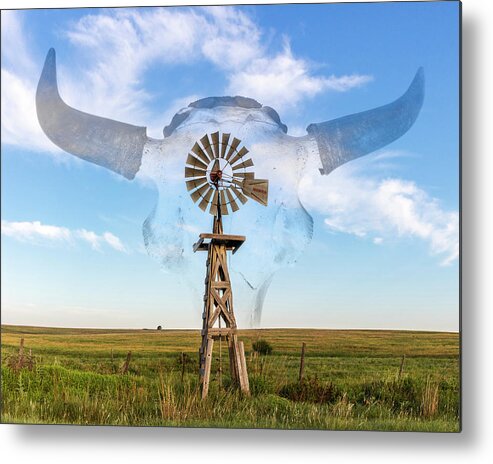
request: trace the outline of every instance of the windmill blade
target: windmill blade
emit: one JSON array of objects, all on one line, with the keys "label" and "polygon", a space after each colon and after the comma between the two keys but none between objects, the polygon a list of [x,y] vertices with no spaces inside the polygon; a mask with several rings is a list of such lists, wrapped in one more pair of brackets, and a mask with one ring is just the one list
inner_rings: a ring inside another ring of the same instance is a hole
[{"label": "windmill blade", "polygon": [[242,204],[245,204],[247,201],[248,200],[246,196],[242,194],[240,190],[233,186],[231,186],[231,189],[235,194]]},{"label": "windmill blade", "polygon": [[206,192],[212,188],[207,183],[195,191],[191,193],[191,197],[194,202],[197,202],[199,199],[203,197]]},{"label": "windmill blade", "polygon": [[197,158],[191,154],[188,154],[188,156],[186,162],[186,163],[195,167],[203,168],[205,171],[207,168],[207,164],[205,164]]},{"label": "windmill blade", "polygon": [[232,166],[235,163],[248,153],[248,149],[247,149],[244,147],[242,147],[236,155],[229,160],[229,162]]},{"label": "windmill blade", "polygon": [[228,203],[230,206],[233,212],[235,212],[239,210],[239,207],[234,198],[232,194],[228,188],[225,192],[226,192],[226,196],[228,197]]},{"label": "windmill blade", "polygon": [[211,148],[210,141],[208,135],[209,134],[205,134],[200,140],[209,157],[211,160],[215,158],[214,154]]},{"label": "windmill blade", "polygon": [[192,148],[191,151],[196,155],[203,161],[207,164],[211,161],[211,160],[202,149],[198,143],[196,142]]},{"label": "windmill blade", "polygon": [[268,180],[262,179],[244,179],[242,190],[245,195],[263,205],[267,207],[268,201]]},{"label": "windmill blade", "polygon": [[[243,172],[239,173],[234,173],[233,179],[234,178],[245,178],[254,179],[255,174],[252,172]],[[236,179],[238,180],[241,182],[243,181],[240,179]]]},{"label": "windmill blade", "polygon": [[190,191],[201,186],[205,183],[207,183],[207,178],[203,177],[205,178],[199,179],[195,179],[186,181],[186,186],[188,191]]},{"label": "windmill blade", "polygon": [[237,187],[241,189],[243,186],[243,180],[241,179],[232,178],[230,182],[232,186],[236,185]]},{"label": "windmill blade", "polygon": [[219,132],[215,132],[211,134],[212,143],[212,147],[214,155],[217,159],[220,155],[219,150]]},{"label": "windmill blade", "polygon": [[241,141],[242,140],[236,139],[238,138],[233,138],[233,141],[225,158],[227,162],[229,159],[233,154],[236,150]]},{"label": "windmill blade", "polygon": [[213,190],[211,187],[205,194],[203,197],[203,199],[201,201],[198,205],[201,209],[201,210],[205,212],[210,201],[211,195],[212,197]]},{"label": "windmill blade", "polygon": [[216,158],[212,167],[211,172],[212,172],[220,170],[220,163],[218,158]]},{"label": "windmill blade", "polygon": [[228,210],[226,206],[226,205],[221,204],[220,207],[221,211],[221,215],[224,216],[229,214]]},{"label": "windmill blade", "polygon": [[221,190],[220,193],[220,206],[221,214],[224,215],[228,215],[229,213],[227,208],[227,204],[225,196],[224,190]]},{"label": "windmill blade", "polygon": [[215,215],[217,214],[218,199],[219,195],[217,190],[214,190],[214,194],[211,202],[210,211],[209,209],[210,214]]},{"label": "windmill blade", "polygon": [[221,141],[221,157],[223,158],[225,157],[225,153],[229,143],[230,134],[228,133],[223,133]]},{"label": "windmill blade", "polygon": [[185,178],[196,177],[204,177],[204,179],[206,175],[206,171],[201,169],[188,167],[185,167]]},{"label": "windmill blade", "polygon": [[237,165],[232,167],[233,171],[233,172],[239,169],[255,166],[251,158],[250,158],[245,161]]}]

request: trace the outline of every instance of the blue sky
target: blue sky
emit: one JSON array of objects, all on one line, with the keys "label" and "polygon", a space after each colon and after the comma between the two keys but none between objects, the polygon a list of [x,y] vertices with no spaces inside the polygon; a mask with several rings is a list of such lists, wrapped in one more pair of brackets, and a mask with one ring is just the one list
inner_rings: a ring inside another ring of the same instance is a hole
[{"label": "blue sky", "polygon": [[[61,94],[69,104],[84,111],[147,127],[149,136],[157,137],[176,111],[200,97],[234,94],[249,96],[275,108],[293,135],[303,135],[306,125],[383,105],[403,94],[419,66],[424,66],[426,79],[425,102],[416,123],[406,135],[378,152],[347,164],[322,179],[317,172],[309,173],[300,185],[299,197],[314,219],[314,238],[296,264],[278,271],[265,298],[262,326],[457,330],[459,317],[458,276],[458,6],[456,2],[401,3],[258,6],[212,9],[203,8],[38,10],[2,13],[2,322],[38,325],[100,327],[200,327],[201,306],[176,274],[166,273],[147,255],[142,238],[142,224],[156,202],[156,191],[142,180],[130,181],[60,151],[43,134],[37,122],[34,104],[35,88],[48,48],[56,48]],[[203,256],[197,255],[197,270],[202,270]]]}]

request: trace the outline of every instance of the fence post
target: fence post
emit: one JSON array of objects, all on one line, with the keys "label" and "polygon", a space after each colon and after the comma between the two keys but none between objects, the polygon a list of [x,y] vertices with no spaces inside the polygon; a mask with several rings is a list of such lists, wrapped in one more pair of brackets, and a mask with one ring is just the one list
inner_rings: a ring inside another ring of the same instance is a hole
[{"label": "fence post", "polygon": [[402,357],[399,371],[398,376],[398,380],[399,382],[403,373],[404,364],[405,360],[405,353]]},{"label": "fence post", "polygon": [[128,372],[130,362],[131,358],[131,351],[129,351],[127,355],[126,360],[123,366],[122,373],[125,374]]},{"label": "fence post", "polygon": [[24,338],[21,338],[19,348],[17,362],[16,368],[19,369],[20,369],[23,367],[24,363]]},{"label": "fence post", "polygon": [[305,364],[305,353],[306,343],[304,342],[302,343],[301,356],[300,363],[299,378],[299,382],[301,382],[303,380]]}]

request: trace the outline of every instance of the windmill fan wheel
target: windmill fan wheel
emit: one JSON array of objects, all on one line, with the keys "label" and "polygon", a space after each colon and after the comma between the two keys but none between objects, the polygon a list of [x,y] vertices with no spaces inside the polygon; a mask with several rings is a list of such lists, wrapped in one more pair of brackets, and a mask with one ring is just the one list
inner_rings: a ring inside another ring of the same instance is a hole
[{"label": "windmill fan wheel", "polygon": [[185,173],[186,185],[192,199],[203,211],[207,211],[213,215],[218,215],[218,210],[222,216],[239,210],[239,204],[245,204],[249,197],[266,206],[267,200],[268,181],[256,179],[254,173],[248,170],[255,165],[251,158],[247,156],[249,152],[247,148],[242,145],[241,140],[226,133],[215,132],[210,135],[206,134],[195,143],[188,154],[186,161]]}]

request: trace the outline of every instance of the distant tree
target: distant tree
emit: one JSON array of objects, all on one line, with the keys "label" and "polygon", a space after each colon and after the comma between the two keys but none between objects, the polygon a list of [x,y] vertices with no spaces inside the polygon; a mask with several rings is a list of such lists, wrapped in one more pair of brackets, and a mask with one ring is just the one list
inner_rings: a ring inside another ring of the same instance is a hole
[{"label": "distant tree", "polygon": [[160,325],[158,325],[157,328],[157,330],[162,330],[162,326]]}]

